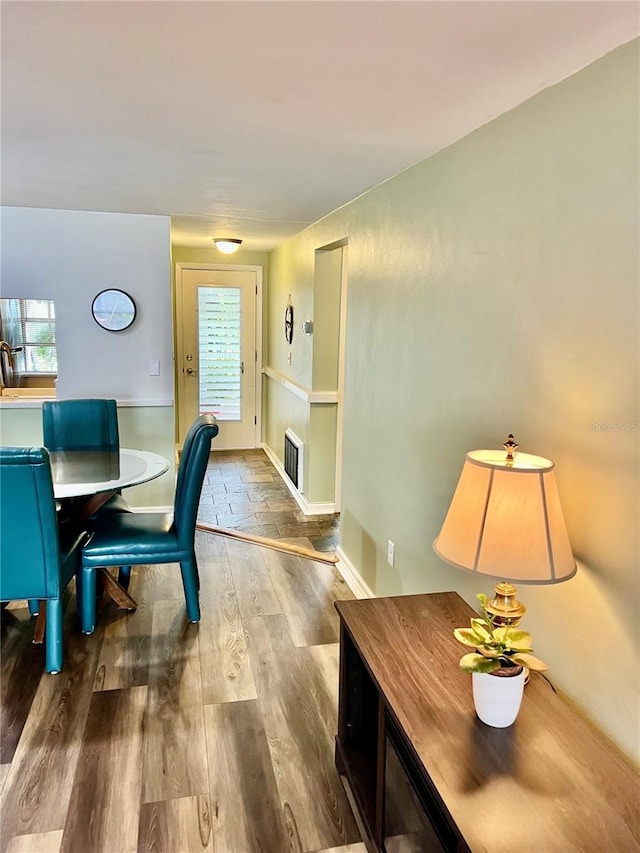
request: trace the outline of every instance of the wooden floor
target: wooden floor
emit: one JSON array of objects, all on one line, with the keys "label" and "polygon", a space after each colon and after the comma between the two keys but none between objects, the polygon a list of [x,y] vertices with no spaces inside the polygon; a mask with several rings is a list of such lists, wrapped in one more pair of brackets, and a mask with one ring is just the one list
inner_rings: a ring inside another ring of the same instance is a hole
[{"label": "wooden floor", "polygon": [[[198,532],[196,539],[201,578],[202,621],[196,626],[187,622],[178,565],[134,568],[130,590],[140,605],[133,615],[118,611],[112,603],[101,604],[96,633],[88,638],[77,632],[75,595],[71,585],[66,610],[64,670],[56,676],[43,675],[44,648],[32,645],[33,623],[25,606],[4,611],[2,622],[0,767],[2,850],[11,853],[93,853],[224,851],[235,853],[300,851],[365,852],[333,761],[337,698],[338,624],[333,601],[353,596],[333,566]],[[217,472],[210,471],[210,487],[215,490]]]}]

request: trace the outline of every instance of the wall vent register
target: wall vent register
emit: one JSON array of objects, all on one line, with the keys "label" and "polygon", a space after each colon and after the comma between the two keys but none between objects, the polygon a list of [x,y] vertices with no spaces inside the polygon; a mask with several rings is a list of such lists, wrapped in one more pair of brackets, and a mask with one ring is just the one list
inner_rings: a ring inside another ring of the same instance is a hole
[{"label": "wall vent register", "polygon": [[291,429],[287,429],[285,433],[284,442],[284,466],[285,472],[298,491],[302,492],[303,452],[303,443],[295,433]]}]

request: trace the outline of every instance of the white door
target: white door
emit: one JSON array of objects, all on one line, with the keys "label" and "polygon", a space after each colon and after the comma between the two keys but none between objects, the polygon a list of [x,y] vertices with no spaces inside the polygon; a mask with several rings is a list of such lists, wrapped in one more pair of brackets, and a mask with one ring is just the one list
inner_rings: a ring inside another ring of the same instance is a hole
[{"label": "white door", "polygon": [[178,333],[177,374],[179,421],[179,442],[182,447],[188,428],[201,413],[212,412],[219,422],[220,431],[215,441],[215,449],[240,449],[257,447],[259,438],[257,414],[259,387],[256,381],[258,364],[257,313],[259,271],[254,268],[232,267],[213,269],[189,269],[178,265],[176,279],[178,293],[177,308]]}]

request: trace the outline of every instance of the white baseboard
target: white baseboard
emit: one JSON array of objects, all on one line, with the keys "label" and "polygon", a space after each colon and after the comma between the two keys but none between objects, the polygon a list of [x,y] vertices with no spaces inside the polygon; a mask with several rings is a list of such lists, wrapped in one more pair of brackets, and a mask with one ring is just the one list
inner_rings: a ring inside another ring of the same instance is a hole
[{"label": "white baseboard", "polygon": [[174,507],[172,506],[135,506],[130,509],[135,513],[145,513],[143,512],[166,514],[173,513]]},{"label": "white baseboard", "polygon": [[358,571],[345,554],[341,547],[337,547],[336,551],[339,561],[336,566],[337,569],[357,599],[373,598],[377,597],[368,586]]},{"label": "white baseboard", "polygon": [[302,511],[307,516],[331,514],[335,514],[335,502],[310,502],[298,491],[284,471],[283,465],[269,446],[263,442],[262,446],[271,461]]}]

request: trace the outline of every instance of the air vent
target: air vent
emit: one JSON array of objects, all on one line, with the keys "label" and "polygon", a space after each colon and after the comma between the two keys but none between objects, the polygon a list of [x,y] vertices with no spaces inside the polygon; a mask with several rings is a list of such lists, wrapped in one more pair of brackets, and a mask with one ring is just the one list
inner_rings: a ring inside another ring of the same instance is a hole
[{"label": "air vent", "polygon": [[303,443],[295,434],[292,430],[288,428],[285,433],[284,440],[284,464],[285,472],[298,491],[302,492],[303,452]]}]

